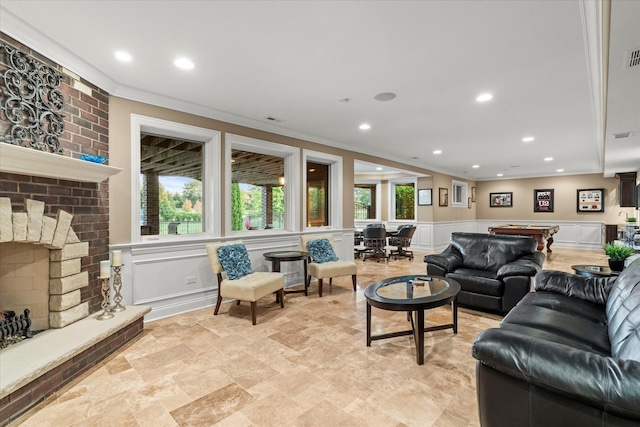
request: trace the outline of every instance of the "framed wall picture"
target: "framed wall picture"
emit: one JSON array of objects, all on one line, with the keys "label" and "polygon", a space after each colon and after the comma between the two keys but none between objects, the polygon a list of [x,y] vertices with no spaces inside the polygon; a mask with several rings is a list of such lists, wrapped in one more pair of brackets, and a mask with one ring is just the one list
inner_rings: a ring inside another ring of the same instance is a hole
[{"label": "framed wall picture", "polygon": [[554,212],[554,189],[534,189],[534,212]]},{"label": "framed wall picture", "polygon": [[418,205],[421,206],[428,206],[432,205],[432,190],[433,189],[430,188],[426,189],[419,189],[418,192]]},{"label": "framed wall picture", "polygon": [[477,202],[476,201],[476,188],[475,186],[471,188],[471,194],[472,194],[471,198],[473,203]]},{"label": "framed wall picture", "polygon": [[604,189],[577,189],[577,212],[604,212]]},{"label": "framed wall picture", "polygon": [[490,193],[490,207],[513,207],[513,192],[502,192],[500,193]]},{"label": "framed wall picture", "polygon": [[449,189],[440,187],[439,190],[439,206],[442,207],[447,207],[448,205],[448,190]]}]

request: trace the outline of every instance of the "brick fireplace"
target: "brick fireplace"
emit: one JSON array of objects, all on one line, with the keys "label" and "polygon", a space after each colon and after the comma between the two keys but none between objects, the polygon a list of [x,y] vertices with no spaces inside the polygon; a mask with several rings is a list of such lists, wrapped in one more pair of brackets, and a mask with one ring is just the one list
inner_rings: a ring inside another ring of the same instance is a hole
[{"label": "brick fireplace", "polygon": [[[88,370],[142,332],[145,313],[149,312],[149,307],[131,307],[106,321],[96,321],[94,314],[101,309],[101,284],[98,278],[100,261],[109,259],[109,186],[108,177],[118,172],[118,168],[79,160],[82,154],[109,156],[109,93],[8,36],[0,31],[0,43],[22,51],[56,70],[62,76],[58,91],[64,100],[63,117],[64,129],[59,138],[59,154],[29,148],[29,144],[0,143],[0,283],[0,307],[6,302],[20,312],[27,304],[39,315],[37,329],[48,329],[34,337],[0,350],[0,426],[4,426],[41,402]],[[0,109],[0,135],[6,135],[11,122]],[[3,49],[0,53],[0,74],[11,66]],[[31,287],[21,296],[13,295],[15,287]],[[27,270],[35,271],[36,275],[24,276]]]}]

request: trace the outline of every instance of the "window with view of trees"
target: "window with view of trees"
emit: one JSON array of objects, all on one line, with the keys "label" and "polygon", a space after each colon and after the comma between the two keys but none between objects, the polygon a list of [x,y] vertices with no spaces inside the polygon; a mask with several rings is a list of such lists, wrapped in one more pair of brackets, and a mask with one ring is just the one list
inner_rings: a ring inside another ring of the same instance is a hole
[{"label": "window with view of trees", "polygon": [[203,144],[199,142],[186,141],[169,137],[146,134],[141,134],[140,145],[140,226],[142,235],[188,234],[202,232],[203,195],[202,190]]},{"label": "window with view of trees", "polygon": [[232,182],[231,203],[231,227],[233,231],[267,229],[285,229],[284,174],[285,170],[284,157],[233,149],[231,153]]},{"label": "window with view of trees", "polygon": [[376,219],[376,198],[377,184],[354,184],[354,219],[359,220],[371,220]]},{"label": "window with view of trees", "polygon": [[392,186],[393,191],[394,219],[399,220],[415,220],[415,183],[411,182],[395,182]]}]

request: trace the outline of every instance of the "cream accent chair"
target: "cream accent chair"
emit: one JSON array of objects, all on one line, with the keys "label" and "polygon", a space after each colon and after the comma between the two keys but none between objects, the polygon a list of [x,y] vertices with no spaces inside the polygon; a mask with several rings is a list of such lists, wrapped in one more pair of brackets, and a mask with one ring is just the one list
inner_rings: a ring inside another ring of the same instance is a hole
[{"label": "cream accent chair", "polygon": [[219,259],[218,252],[218,248],[222,246],[234,244],[241,244],[243,241],[230,241],[232,242],[206,244],[206,248],[212,272],[217,275],[218,287],[218,295],[214,315],[217,315],[223,298],[238,300],[238,304],[242,301],[249,301],[251,304],[252,325],[256,325],[256,301],[265,296],[272,293],[277,293],[276,301],[280,301],[281,308],[284,308],[284,295],[283,291],[284,281],[283,275],[279,273],[269,272],[254,272],[236,280],[226,279],[223,280],[222,275],[224,269]]},{"label": "cream accent chair", "polygon": [[[308,265],[308,274],[305,280],[305,294],[307,293],[307,289],[310,284],[311,277],[315,277],[318,279],[319,293],[319,297],[322,297],[323,287],[323,279],[329,278],[329,284],[332,285],[332,278],[341,276],[352,275],[353,290],[356,291],[357,266],[354,262],[341,260],[322,263],[316,263],[311,257],[310,261]],[[302,251],[308,252],[307,246],[307,242],[319,239],[327,239],[336,253],[336,248],[332,235],[329,234],[325,235],[300,235],[301,241]]]}]

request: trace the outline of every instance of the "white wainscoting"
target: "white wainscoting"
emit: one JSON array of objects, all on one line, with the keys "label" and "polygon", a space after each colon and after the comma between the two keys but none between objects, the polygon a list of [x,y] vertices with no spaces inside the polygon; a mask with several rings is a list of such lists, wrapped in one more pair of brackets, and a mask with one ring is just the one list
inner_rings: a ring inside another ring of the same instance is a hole
[{"label": "white wainscoting", "polygon": [[604,223],[600,221],[584,221],[580,222],[562,221],[555,221],[549,222],[539,221],[533,222],[517,221],[477,221],[477,232],[488,233],[488,227],[507,224],[522,225],[559,225],[559,230],[553,237],[554,241],[551,248],[558,247],[576,248],[590,250],[602,250],[604,243]]},{"label": "white wainscoting", "polygon": [[[233,238],[192,241],[160,241],[114,245],[109,248],[122,250],[123,263],[122,276],[122,286],[123,303],[129,305],[148,305],[153,309],[146,317],[147,321],[158,319],[214,305],[217,295],[217,281],[210,269],[205,247],[209,242],[237,240]],[[473,232],[488,233],[488,227],[505,224],[527,225],[531,222],[515,221],[453,221],[433,223],[417,223],[411,247],[415,250],[429,252],[441,252],[449,243],[452,232]],[[553,246],[601,250],[604,244],[604,223],[595,221],[572,222],[558,221],[552,223],[536,222],[536,225],[559,225],[560,229],[554,237]],[[283,250],[300,250],[300,233],[284,233],[275,235],[242,236],[255,271],[271,271],[271,263],[262,257],[265,252]],[[332,234],[339,259],[354,260],[353,245],[354,231],[350,229],[332,230],[321,230],[306,231],[305,234]],[[285,278],[285,287],[299,285],[304,282],[302,262],[285,262],[280,265]],[[187,277],[195,277],[195,284],[186,284]]]},{"label": "white wainscoting", "polygon": [[[450,241],[451,233],[456,232],[488,233],[488,227],[507,224],[527,225],[535,223],[523,221],[470,221],[427,223],[418,223],[412,242],[412,249],[430,252],[440,251],[447,247]],[[597,221],[572,222],[568,221],[557,221],[553,222],[535,222],[536,225],[559,225],[559,230],[554,236],[554,242],[551,248],[555,246],[559,247],[576,248],[590,250],[601,250],[604,245],[604,223]]]},{"label": "white wainscoting", "polygon": [[[208,242],[240,240],[237,237],[224,239],[193,241],[158,241],[144,243],[112,245],[111,250],[118,249],[122,251],[123,264],[122,275],[122,286],[123,305],[146,305],[152,308],[151,312],[144,317],[148,321],[154,320],[215,305],[217,294],[217,280],[211,271],[205,247]],[[273,236],[242,236],[242,240],[247,248],[254,271],[271,271],[271,262],[264,259],[263,254],[270,251],[300,250],[300,233],[286,233]],[[339,259],[353,260],[353,230],[324,230],[311,234],[332,234]],[[285,287],[303,284],[303,262],[281,262],[281,271],[285,279]],[[195,277],[195,283],[187,284],[187,277]]]}]

